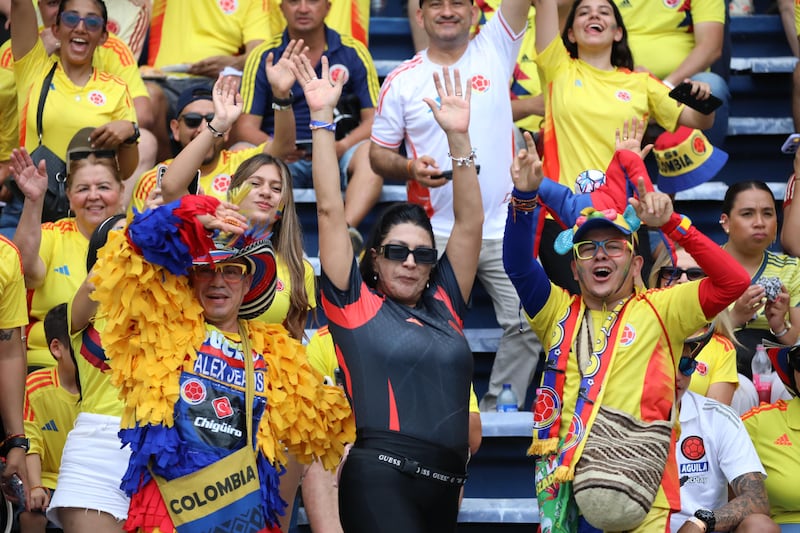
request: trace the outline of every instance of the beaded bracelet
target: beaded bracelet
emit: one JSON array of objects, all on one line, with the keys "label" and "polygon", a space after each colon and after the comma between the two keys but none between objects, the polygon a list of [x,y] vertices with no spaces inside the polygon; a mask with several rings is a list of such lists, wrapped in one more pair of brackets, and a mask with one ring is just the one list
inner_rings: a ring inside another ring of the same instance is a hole
[{"label": "beaded bracelet", "polygon": [[513,208],[512,215],[512,220],[516,221],[516,211],[527,213],[533,212],[539,205],[538,194],[534,197],[529,199],[523,199],[512,195],[510,201]]},{"label": "beaded bracelet", "polygon": [[337,131],[336,130],[336,126],[334,123],[315,120],[311,120],[309,124],[309,129],[312,131],[321,129],[333,132]]},{"label": "beaded bracelet", "polygon": [[210,122],[208,122],[207,125],[208,130],[210,131],[213,137],[217,137],[217,138],[221,137],[225,135],[225,132],[220,131],[216,129],[212,126]]},{"label": "beaded bracelet", "polygon": [[448,156],[456,166],[461,167],[465,166],[469,167],[473,165],[476,153],[474,147],[467,156],[463,157],[455,157],[448,152]]}]

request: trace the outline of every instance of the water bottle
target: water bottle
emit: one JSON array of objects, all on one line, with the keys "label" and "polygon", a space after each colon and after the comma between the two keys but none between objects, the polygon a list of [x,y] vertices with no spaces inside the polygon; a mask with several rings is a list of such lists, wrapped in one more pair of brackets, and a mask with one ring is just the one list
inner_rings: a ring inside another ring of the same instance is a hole
[{"label": "water bottle", "polygon": [[751,364],[753,380],[759,399],[759,403],[765,402],[770,404],[771,400],[771,392],[773,375],[772,368],[769,358],[763,345],[759,344],[756,348],[756,351]]},{"label": "water bottle", "polygon": [[506,383],[498,396],[496,402],[496,410],[499,412],[514,412],[518,411],[517,397],[511,387],[511,384]]}]

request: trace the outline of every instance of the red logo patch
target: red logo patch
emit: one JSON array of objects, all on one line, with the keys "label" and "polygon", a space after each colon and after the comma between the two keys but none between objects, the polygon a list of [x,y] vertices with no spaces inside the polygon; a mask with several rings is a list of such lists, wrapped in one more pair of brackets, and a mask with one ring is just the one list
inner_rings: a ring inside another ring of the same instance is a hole
[{"label": "red logo patch", "polygon": [[629,102],[631,99],[631,93],[625,90],[618,90],[616,94],[617,99],[624,102]]},{"label": "red logo patch", "polygon": [[706,363],[699,361],[698,360],[696,368],[696,372],[701,375],[704,376],[708,373],[708,367]]},{"label": "red logo patch", "polygon": [[634,328],[630,324],[626,324],[623,330],[620,335],[620,345],[624,346],[628,346],[634,341],[636,337],[636,333]]},{"label": "red logo patch", "polygon": [[230,185],[231,181],[231,177],[226,174],[220,174],[215,177],[212,183],[212,189],[217,192],[222,193],[226,192]]},{"label": "red logo patch", "polygon": [[689,436],[681,443],[681,452],[688,460],[693,461],[698,460],[705,456],[705,451],[703,439],[698,436]]},{"label": "red logo patch", "polygon": [[229,417],[233,415],[233,411],[230,402],[228,398],[223,396],[224,397],[217,398],[212,401],[212,405],[218,418],[223,419]]},{"label": "red logo patch", "polygon": [[489,79],[482,75],[477,75],[473,77],[471,82],[472,90],[479,93],[484,93],[488,91],[490,87],[491,83]]},{"label": "red logo patch", "polygon": [[281,279],[277,277],[276,282],[276,291],[279,292],[283,292],[283,291],[285,287]]},{"label": "red logo patch", "polygon": [[119,23],[115,20],[109,20],[107,24],[107,31],[111,33],[118,34],[120,29]]},{"label": "red logo patch", "polygon": [[329,71],[331,80],[335,82],[342,78],[343,83],[347,83],[349,79],[349,69],[345,65],[341,64],[336,64],[331,66]]},{"label": "red logo patch", "polygon": [[181,396],[184,401],[192,405],[197,405],[206,399],[207,392],[205,386],[201,381],[194,379],[189,379],[181,386]]},{"label": "red logo patch", "polygon": [[95,105],[100,106],[104,105],[106,102],[106,98],[104,94],[98,91],[94,90],[89,92],[88,96],[88,100]]},{"label": "red logo patch", "polygon": [[226,14],[231,14],[235,12],[238,8],[238,0],[218,0],[218,4],[221,10]]},{"label": "red logo patch", "polygon": [[692,149],[696,154],[701,155],[705,153],[707,149],[705,142],[701,136],[697,135],[692,141]]}]

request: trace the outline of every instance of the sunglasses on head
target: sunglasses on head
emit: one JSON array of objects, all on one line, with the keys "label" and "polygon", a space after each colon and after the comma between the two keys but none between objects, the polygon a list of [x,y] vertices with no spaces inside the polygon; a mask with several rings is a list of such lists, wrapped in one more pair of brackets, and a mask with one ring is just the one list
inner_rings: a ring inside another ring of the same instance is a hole
[{"label": "sunglasses on head", "polygon": [[105,21],[101,16],[92,14],[82,17],[75,11],[66,11],[61,14],[60,20],[62,24],[68,28],[73,29],[77,27],[82,20],[87,31],[91,32],[95,32],[99,31],[105,27]]},{"label": "sunglasses on head", "polygon": [[673,282],[679,279],[684,273],[689,281],[695,281],[706,277],[705,271],[698,267],[691,267],[686,269],[670,266],[664,266],[659,269],[659,276],[662,281],[667,282]]},{"label": "sunglasses on head", "polygon": [[696,358],[697,356],[709,342],[713,335],[715,327],[713,321],[704,331],[697,335],[687,338],[684,342],[684,347],[689,349],[689,355],[682,355],[679,361],[679,371],[685,376],[691,376],[694,372],[698,364]]},{"label": "sunglasses on head", "polygon": [[183,121],[185,125],[190,128],[196,128],[200,126],[203,120],[210,124],[214,117],[214,113],[211,113],[204,115],[197,113],[186,113],[178,119]]},{"label": "sunglasses on head", "polygon": [[436,248],[420,246],[412,250],[406,246],[395,244],[387,244],[381,246],[378,251],[388,260],[404,262],[410,253],[414,256],[414,261],[418,264],[436,264],[438,255]]},{"label": "sunglasses on head", "polygon": [[116,152],[112,150],[76,150],[68,153],[68,159],[71,161],[86,159],[93,154],[97,158],[105,158],[112,159],[116,157]]},{"label": "sunglasses on head", "polygon": [[247,273],[247,265],[240,263],[219,263],[212,265],[207,265],[197,266],[193,268],[193,274],[196,279],[202,281],[210,281],[215,278],[216,273],[220,273],[224,281],[229,282],[239,282],[243,280]]}]

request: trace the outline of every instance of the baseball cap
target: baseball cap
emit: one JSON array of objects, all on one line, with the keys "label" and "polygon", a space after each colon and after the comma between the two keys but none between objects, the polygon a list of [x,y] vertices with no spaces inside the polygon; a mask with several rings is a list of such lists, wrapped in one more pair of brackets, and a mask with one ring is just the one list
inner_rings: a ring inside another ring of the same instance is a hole
[{"label": "baseball cap", "polygon": [[179,96],[176,106],[175,116],[179,117],[186,106],[195,101],[200,100],[207,100],[212,101],[213,99],[211,88],[204,84],[198,84],[185,89]]}]

